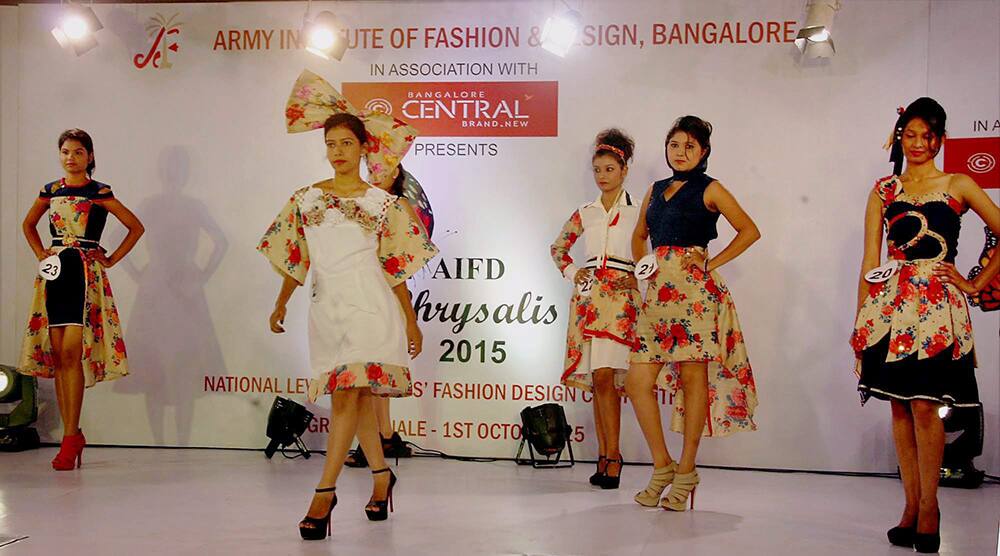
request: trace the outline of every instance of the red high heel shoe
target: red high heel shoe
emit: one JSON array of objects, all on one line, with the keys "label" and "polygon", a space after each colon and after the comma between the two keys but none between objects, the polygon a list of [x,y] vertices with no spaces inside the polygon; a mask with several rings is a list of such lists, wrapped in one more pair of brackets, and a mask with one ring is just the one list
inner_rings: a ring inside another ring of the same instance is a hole
[{"label": "red high heel shoe", "polygon": [[78,468],[82,465],[82,451],[86,444],[86,440],[81,429],[77,434],[63,437],[59,452],[51,463],[54,470],[71,470]]}]

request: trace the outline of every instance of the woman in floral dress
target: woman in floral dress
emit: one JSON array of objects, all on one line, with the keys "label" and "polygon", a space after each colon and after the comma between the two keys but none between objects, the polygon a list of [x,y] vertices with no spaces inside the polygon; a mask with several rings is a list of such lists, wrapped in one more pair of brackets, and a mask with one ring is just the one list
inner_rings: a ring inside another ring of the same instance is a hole
[{"label": "woman in floral dress", "polygon": [[334,170],[334,177],[296,191],[257,246],[284,279],[269,323],[273,332],[281,334],[288,299],[311,271],[312,284],[309,324],[310,363],[314,377],[308,391],[312,401],[324,393],[332,393],[332,418],[323,473],[306,517],[298,525],[304,539],[323,539],[330,531],[330,514],[337,501],[334,489],[355,433],[373,468],[374,491],[365,509],[370,520],[385,520],[396,476],[385,466],[371,396],[411,396],[412,390],[408,361],[420,353],[422,339],[405,282],[437,253],[407,202],[363,181],[359,172],[362,154],[372,148],[365,123],[353,114],[341,113],[328,117],[323,126],[328,159]]},{"label": "woman in floral dress", "polygon": [[[594,392],[593,404],[599,451],[597,471],[590,479],[590,483],[605,489],[618,489],[623,464],[619,447],[621,404],[619,395],[624,393],[624,380],[630,355],[637,342],[635,334],[639,295],[631,252],[631,236],[639,215],[639,207],[623,187],[634,148],[633,140],[617,129],[609,129],[598,135],[592,161],[594,179],[601,193],[597,199],[573,212],[550,249],[553,260],[562,274],[578,287],[571,300],[565,363],[561,383]],[[582,237],[585,245],[586,262],[578,267],[569,253],[575,242]]]},{"label": "woman in floral dress", "polygon": [[[118,313],[105,269],[112,267],[128,254],[144,232],[143,226],[133,213],[114,197],[111,186],[92,180],[95,164],[93,141],[84,130],[72,129],[61,133],[58,143],[64,177],[43,187],[23,222],[23,232],[31,249],[42,264],[35,280],[34,294],[28,326],[22,345],[19,369],[21,373],[55,379],[55,391],[64,430],[61,446],[51,465],[57,470],[70,470],[82,465],[82,452],[87,440],[79,426],[84,389],[101,381],[112,380],[128,375],[125,346]],[[129,232],[120,245],[109,257],[99,243],[109,213],[119,219]],[[52,246],[45,250],[36,226],[47,210]]]},{"label": "woman in floral dress", "polygon": [[[699,481],[695,465],[701,435],[720,437],[739,431],[756,430],[752,415],[757,403],[756,390],[733,300],[717,269],[745,251],[761,236],[755,224],[721,183],[706,175],[712,125],[696,117],[688,115],[677,120],[666,136],[665,156],[674,176],[654,183],[646,196],[633,238],[633,253],[638,261],[645,252],[647,237],[651,239],[658,269],[651,279],[637,327],[639,347],[633,354],[625,385],[654,461],[654,471],[647,488],[634,497],[639,504],[682,512]],[[659,410],[654,391],[656,385],[670,392],[674,408],[671,429],[683,433],[684,441],[680,462],[672,461],[664,440]],[[711,258],[706,245],[717,236],[716,224],[721,213],[738,233],[728,246]],[[671,484],[670,492],[661,500],[662,491]]]},{"label": "woman in floral dress", "polygon": [[[898,525],[886,533],[891,544],[913,548],[920,552],[937,552],[940,543],[937,492],[945,440],[943,423],[938,413],[940,406],[975,407],[979,405],[972,326],[965,296],[984,289],[1000,270],[1000,257],[994,257],[973,280],[966,280],[954,266],[962,216],[971,207],[995,234],[1000,234],[1000,209],[968,175],[942,173],[933,162],[945,139],[946,112],[935,100],[926,97],[915,100],[898,118],[891,144],[896,165],[895,174],[879,180],[869,195],[866,212],[864,253],[858,292],[858,312],[851,343],[857,355],[858,388],[863,403],[871,397],[890,401],[894,438],[906,503]],[[884,228],[889,262],[880,268]],[[898,175],[905,157],[906,170]]]}]

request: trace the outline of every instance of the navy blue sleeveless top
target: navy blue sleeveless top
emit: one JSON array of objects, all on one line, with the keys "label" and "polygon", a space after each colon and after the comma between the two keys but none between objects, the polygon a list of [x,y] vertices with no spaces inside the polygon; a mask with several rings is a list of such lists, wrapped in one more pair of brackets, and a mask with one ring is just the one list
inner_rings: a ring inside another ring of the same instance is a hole
[{"label": "navy blue sleeveless top", "polygon": [[710,241],[718,236],[716,225],[720,213],[711,211],[704,205],[704,191],[714,179],[704,174],[696,174],[683,184],[669,200],[664,200],[664,191],[674,181],[673,177],[658,181],[653,184],[651,197],[646,216],[646,222],[653,248],[664,246],[693,247],[706,247]]}]

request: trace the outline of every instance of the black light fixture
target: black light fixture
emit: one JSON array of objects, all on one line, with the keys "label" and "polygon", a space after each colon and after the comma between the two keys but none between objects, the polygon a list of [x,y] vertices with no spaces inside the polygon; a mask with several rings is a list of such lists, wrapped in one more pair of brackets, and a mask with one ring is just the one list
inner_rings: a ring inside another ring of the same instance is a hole
[{"label": "black light fixture", "polygon": [[58,25],[51,32],[61,47],[73,50],[78,57],[99,45],[94,34],[104,28],[91,7],[70,3],[66,7]]},{"label": "black light fixture", "polygon": [[269,460],[280,446],[283,450],[286,446],[295,445],[301,456],[307,459],[310,457],[310,452],[300,438],[307,428],[313,418],[313,414],[307,410],[304,406],[289,399],[276,396],[269,414],[266,430],[266,434],[271,441],[265,449],[265,455]]},{"label": "black light fixture", "polygon": [[984,480],[985,472],[975,468],[973,459],[983,453],[984,417],[982,403],[972,406],[940,406],[939,415],[943,421],[946,437],[940,480],[940,486],[964,488],[978,488]]},{"label": "black light fixture", "polygon": [[[520,414],[522,422],[522,439],[515,460],[518,464],[525,465],[529,464],[536,468],[554,468],[571,467],[575,464],[571,443],[571,428],[567,423],[564,409],[560,404],[549,403],[538,406],[524,408]],[[529,449],[530,461],[520,459],[526,442]],[[569,463],[560,464],[563,449],[568,449],[569,455]],[[546,458],[542,461],[536,457],[536,452]]]},{"label": "black light fixture", "polygon": [[37,448],[39,444],[39,437],[36,430],[30,426],[37,418],[37,409],[36,396],[37,382],[35,377],[22,375],[13,367],[0,364],[0,451],[14,452]]}]

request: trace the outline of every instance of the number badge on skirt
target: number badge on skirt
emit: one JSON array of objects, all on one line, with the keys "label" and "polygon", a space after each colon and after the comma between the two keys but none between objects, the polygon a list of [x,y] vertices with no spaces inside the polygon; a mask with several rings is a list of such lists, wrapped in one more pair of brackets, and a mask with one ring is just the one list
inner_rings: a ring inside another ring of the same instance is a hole
[{"label": "number badge on skirt", "polygon": [[58,255],[52,255],[40,261],[38,268],[39,275],[44,279],[50,281],[57,279],[61,272],[61,262]]},{"label": "number badge on skirt", "polygon": [[595,281],[593,274],[589,274],[587,278],[582,282],[577,285],[577,289],[579,293],[582,297],[589,297],[593,288]]},{"label": "number badge on skirt", "polygon": [[891,260],[885,264],[866,273],[864,277],[867,282],[872,283],[879,283],[887,281],[896,273],[900,265],[897,260]]},{"label": "number badge on skirt", "polygon": [[636,267],[634,273],[635,277],[639,280],[645,280],[653,276],[658,269],[658,267],[655,254],[652,253],[645,256],[636,263]]}]

